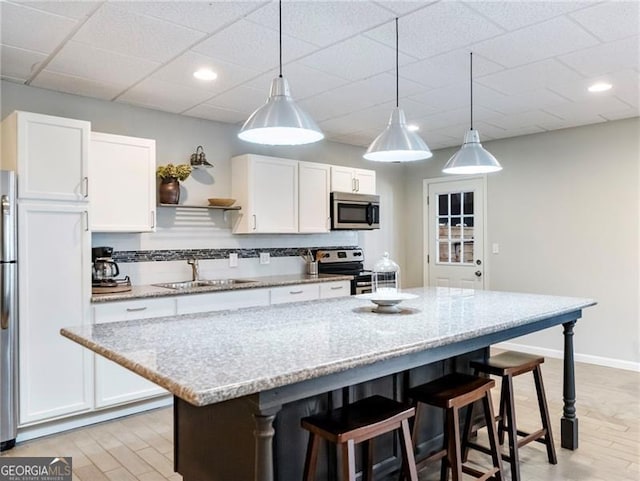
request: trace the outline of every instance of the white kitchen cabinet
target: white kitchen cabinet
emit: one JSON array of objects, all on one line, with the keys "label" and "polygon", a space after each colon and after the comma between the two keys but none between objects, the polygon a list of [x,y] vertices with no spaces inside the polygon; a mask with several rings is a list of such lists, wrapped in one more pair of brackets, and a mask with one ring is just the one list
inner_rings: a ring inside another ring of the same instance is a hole
[{"label": "white kitchen cabinet", "polygon": [[268,306],[270,302],[270,291],[266,288],[259,289],[251,289],[233,290],[177,297],[177,314],[186,314],[217,311],[231,309],[262,306]]},{"label": "white kitchen cabinet", "polygon": [[341,166],[331,166],[331,191],[342,192],[350,192],[364,194],[376,194],[376,175],[375,171],[371,170],[353,168]]},{"label": "white kitchen cabinet", "polygon": [[3,121],[3,154],[2,169],[17,171],[18,197],[23,199],[88,202],[89,198],[88,162],[90,122],[26,112],[15,111]]},{"label": "white kitchen cabinet", "polygon": [[334,282],[328,282],[319,284],[320,290],[320,299],[324,299],[341,297],[345,297],[350,295],[350,281],[336,281]]},{"label": "white kitchen cabinet", "polygon": [[315,283],[310,283],[306,284],[294,285],[279,287],[275,287],[271,289],[271,304],[273,305],[294,302],[306,301],[319,299],[320,295],[320,291],[319,284]]},{"label": "white kitchen cabinet", "polygon": [[91,410],[93,403],[92,353],[87,349],[61,336],[59,332],[62,327],[88,324],[90,317],[90,237],[88,229],[87,204],[59,204],[48,202],[20,201],[18,209],[19,260],[18,264],[19,312],[19,385],[20,425],[28,424]]},{"label": "white kitchen cabinet", "polygon": [[147,232],[155,230],[156,210],[156,186],[155,173],[156,165],[155,140],[92,132],[89,155],[89,166],[91,174],[89,188],[91,195],[91,230],[95,232]]},{"label": "white kitchen cabinet", "polygon": [[301,233],[321,233],[330,231],[330,166],[325,164],[300,161],[298,165],[299,173],[299,185],[298,210],[299,226],[298,231]]},{"label": "white kitchen cabinet", "polygon": [[[95,353],[95,408],[101,408],[143,399],[168,393],[166,390],[136,374]],[[94,323],[98,324],[125,320],[129,320],[176,315],[176,302],[174,297],[169,298],[146,299],[100,304],[94,306]],[[155,355],[153,351],[136,353],[142,358],[146,356],[152,361]]]},{"label": "white kitchen cabinet", "polygon": [[259,233],[298,233],[298,161],[250,154],[232,158],[232,192],[231,197],[236,199],[238,205],[243,207],[235,217],[232,232],[236,234]]}]

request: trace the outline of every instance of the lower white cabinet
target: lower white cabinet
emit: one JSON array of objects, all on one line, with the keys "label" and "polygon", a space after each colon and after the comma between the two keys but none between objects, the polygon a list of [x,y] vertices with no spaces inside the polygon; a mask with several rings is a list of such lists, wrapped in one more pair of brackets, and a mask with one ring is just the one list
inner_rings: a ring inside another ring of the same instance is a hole
[{"label": "lower white cabinet", "polygon": [[89,322],[90,301],[90,242],[86,204],[22,201],[18,205],[19,260],[18,267],[19,348],[19,422],[21,426],[91,410],[93,403],[92,352],[59,334],[61,327],[82,325]]},{"label": "lower white cabinet", "polygon": [[196,295],[182,296],[177,298],[177,314],[183,314],[200,313],[231,309],[262,306],[269,306],[269,289],[243,289],[200,294]]},{"label": "lower white cabinet", "polygon": [[[95,353],[95,408],[101,408],[139,400],[167,393],[164,389],[136,374]],[[124,320],[129,320],[176,315],[176,298],[160,298],[108,303],[95,305],[94,310],[94,323],[98,324]],[[154,352],[149,352],[148,356],[154,356]]]},{"label": "lower white cabinet", "polygon": [[341,297],[345,297],[350,295],[350,281],[337,281],[333,282],[328,282],[319,284],[320,288],[320,299],[336,298]]},{"label": "lower white cabinet", "polygon": [[320,291],[319,284],[314,283],[310,284],[293,285],[289,286],[277,287],[271,289],[271,304],[279,304],[312,300],[319,299]]}]

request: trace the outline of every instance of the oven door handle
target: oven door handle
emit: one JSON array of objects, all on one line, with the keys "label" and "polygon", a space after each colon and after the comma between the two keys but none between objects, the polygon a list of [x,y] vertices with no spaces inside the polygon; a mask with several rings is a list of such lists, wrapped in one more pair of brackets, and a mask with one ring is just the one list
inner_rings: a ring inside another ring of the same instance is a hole
[{"label": "oven door handle", "polygon": [[374,220],[374,214],[373,209],[374,211],[373,205],[374,204],[370,203],[366,206],[366,221],[368,225],[372,225]]}]

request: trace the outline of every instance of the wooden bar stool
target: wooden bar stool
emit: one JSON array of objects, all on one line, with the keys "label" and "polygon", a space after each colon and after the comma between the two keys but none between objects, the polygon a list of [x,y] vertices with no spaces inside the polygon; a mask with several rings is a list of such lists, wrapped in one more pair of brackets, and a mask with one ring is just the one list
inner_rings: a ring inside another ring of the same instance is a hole
[{"label": "wooden bar stool", "polygon": [[[409,389],[408,396],[417,403],[414,424],[413,438],[414,448],[417,444],[416,437],[420,412],[420,403],[445,409],[446,416],[444,435],[444,449],[427,456],[417,462],[418,471],[428,463],[442,459],[441,474],[441,481],[446,481],[448,477],[448,468],[451,468],[453,481],[461,481],[463,472],[482,480],[492,479],[502,481],[502,465],[498,447],[498,442],[490,391],[495,385],[495,381],[465,374],[455,373]],[[473,404],[478,401],[482,401],[486,422],[488,427],[491,449],[489,453],[492,459],[493,468],[484,473],[462,463],[462,447],[459,409]]]},{"label": "wooden bar stool", "polygon": [[372,457],[372,442],[373,438],[395,430],[399,430],[404,468],[411,481],[418,481],[408,420],[416,414],[414,408],[381,396],[376,395],[328,412],[301,419],[301,426],[310,432],[309,440],[304,470],[304,481],[311,481],[315,479],[319,442],[324,439],[338,445],[342,453],[342,463],[343,481],[356,481],[355,463],[355,444],[365,442],[365,455],[362,480],[371,481],[373,472]]},{"label": "wooden bar stool", "polygon": [[[541,365],[544,361],[544,357],[509,351],[490,357],[487,362],[474,361],[470,363],[476,375],[482,373],[499,376],[502,380],[502,385],[500,403],[500,412],[498,418],[498,432],[500,445],[504,444],[504,433],[507,432],[509,451],[509,455],[502,455],[502,458],[510,463],[512,481],[521,481],[519,466],[518,449],[534,440],[545,444],[549,463],[557,465],[557,460],[551,428],[551,423],[541,373]],[[513,387],[513,377],[533,371],[539,409],[543,428],[531,433],[527,433],[517,429]],[[467,442],[464,457],[466,459],[468,447],[487,453],[487,448],[471,442]],[[465,437],[469,436],[471,427],[469,421],[472,415],[471,409],[467,416],[467,430]],[[518,435],[524,437],[518,441]]]}]

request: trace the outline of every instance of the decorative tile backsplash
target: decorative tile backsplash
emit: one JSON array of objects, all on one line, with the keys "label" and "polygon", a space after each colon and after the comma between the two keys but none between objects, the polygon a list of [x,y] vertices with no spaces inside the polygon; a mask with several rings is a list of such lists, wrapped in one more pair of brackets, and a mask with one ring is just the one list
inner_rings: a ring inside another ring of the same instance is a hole
[{"label": "decorative tile backsplash", "polygon": [[170,250],[149,250],[127,251],[114,251],[113,257],[116,262],[125,263],[169,261],[187,260],[192,258],[199,259],[227,259],[231,253],[237,253],[239,258],[258,258],[261,253],[268,253],[272,257],[293,257],[305,254],[309,250],[314,251],[320,249],[337,249],[354,248],[355,246],[340,247],[332,246],[331,247],[279,248],[232,249],[192,249]]}]

